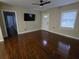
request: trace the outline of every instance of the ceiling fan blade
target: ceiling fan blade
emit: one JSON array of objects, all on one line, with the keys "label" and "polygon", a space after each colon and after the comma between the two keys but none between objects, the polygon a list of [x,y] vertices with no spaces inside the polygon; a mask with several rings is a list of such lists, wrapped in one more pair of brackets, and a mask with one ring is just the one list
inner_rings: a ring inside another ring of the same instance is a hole
[{"label": "ceiling fan blade", "polygon": [[40,1],[40,3],[43,3],[45,1],[41,0]]},{"label": "ceiling fan blade", "polygon": [[51,3],[51,1],[47,1],[49,2],[44,2],[42,3],[43,5]]},{"label": "ceiling fan blade", "polygon": [[40,3],[31,4],[34,5],[38,5],[43,6],[43,5],[51,3],[51,1],[44,2],[43,0],[40,0]]}]

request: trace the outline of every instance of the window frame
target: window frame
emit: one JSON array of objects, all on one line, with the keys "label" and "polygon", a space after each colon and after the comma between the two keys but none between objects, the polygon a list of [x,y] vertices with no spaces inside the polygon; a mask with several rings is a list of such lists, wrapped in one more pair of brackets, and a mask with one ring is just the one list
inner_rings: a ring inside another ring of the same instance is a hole
[{"label": "window frame", "polygon": [[[78,14],[78,10],[74,9],[73,10],[69,10],[63,11],[61,12],[60,21],[60,27],[64,29],[73,29],[75,28],[77,18]],[[71,27],[65,27],[61,26],[62,16],[63,13],[71,12],[75,11],[76,13],[76,17],[75,21],[74,26],[73,28]]]}]

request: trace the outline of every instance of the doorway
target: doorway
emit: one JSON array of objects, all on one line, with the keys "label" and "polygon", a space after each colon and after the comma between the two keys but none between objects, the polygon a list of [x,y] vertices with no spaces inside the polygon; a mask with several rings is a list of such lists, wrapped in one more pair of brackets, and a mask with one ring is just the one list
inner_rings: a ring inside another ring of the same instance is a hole
[{"label": "doorway", "polygon": [[47,30],[48,32],[49,28],[49,14],[47,13],[48,14],[43,14],[42,17],[42,28],[43,30]]},{"label": "doorway", "polygon": [[17,30],[16,23],[15,12],[3,11],[4,18],[5,22],[6,30],[7,28],[7,33],[8,37],[12,37],[17,35]]}]

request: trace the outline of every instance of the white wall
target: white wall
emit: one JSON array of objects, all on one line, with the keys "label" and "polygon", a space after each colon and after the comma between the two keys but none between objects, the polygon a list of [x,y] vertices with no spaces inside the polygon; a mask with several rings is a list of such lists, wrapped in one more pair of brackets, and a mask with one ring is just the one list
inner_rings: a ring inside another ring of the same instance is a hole
[{"label": "white wall", "polygon": [[[49,10],[41,12],[43,13],[41,14],[49,13],[50,14],[49,21],[49,25],[48,23],[49,27],[49,31],[52,32],[54,32],[60,34],[73,37],[79,38],[79,3],[74,3],[76,4],[73,4],[61,7],[53,8]],[[60,26],[60,22],[61,18],[60,20],[61,14],[61,12],[69,10],[73,10],[74,9],[78,10],[78,15],[76,20],[75,27],[74,29],[70,29],[64,28],[62,29]]]},{"label": "white wall", "polygon": [[[17,24],[17,28],[18,34],[25,33],[25,32],[29,32],[33,31],[40,30],[41,26],[40,13],[39,11],[31,10],[25,8],[14,6],[2,4],[1,8],[0,6],[1,10],[6,10],[15,11],[16,13],[17,20],[16,18]],[[36,14],[36,18],[35,21],[24,21],[24,13],[32,13]],[[7,33],[6,32],[6,30],[7,29],[3,29],[5,33],[4,32],[4,37]],[[6,28],[5,25],[3,26]],[[2,20],[3,20],[3,19],[2,18]],[[4,22],[3,21],[3,23],[4,23]]]},{"label": "white wall", "polygon": [[[78,27],[79,23],[78,24],[79,20],[79,3],[76,3],[74,4],[61,7],[53,8],[49,10],[41,12],[41,15],[39,11],[35,11],[20,7],[8,5],[3,4],[0,8],[2,9],[0,10],[11,10],[16,11],[17,17],[16,15],[17,19],[17,22],[18,34],[25,33],[25,32],[29,32],[33,31],[40,30],[42,26],[41,27],[42,21],[42,17],[41,19],[43,13],[44,14],[49,14],[50,16],[49,17],[49,21],[48,26],[50,27],[48,27],[50,32],[54,32],[59,33],[70,36],[79,38],[79,25]],[[64,11],[68,10],[72,10],[73,9],[77,9],[78,11],[78,18],[77,16],[76,24],[74,25],[76,25],[74,30],[69,30],[65,29],[65,30],[60,28],[60,20],[61,12]],[[25,22],[24,19],[24,13],[32,13],[36,14],[36,20],[35,21],[27,22],[29,21]],[[5,29],[3,29],[4,31],[5,33]]]}]

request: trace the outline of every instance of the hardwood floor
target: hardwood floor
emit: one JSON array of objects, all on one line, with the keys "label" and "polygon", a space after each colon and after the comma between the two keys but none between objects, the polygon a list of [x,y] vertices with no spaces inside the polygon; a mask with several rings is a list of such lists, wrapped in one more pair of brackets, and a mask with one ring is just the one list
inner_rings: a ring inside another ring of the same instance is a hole
[{"label": "hardwood floor", "polygon": [[79,59],[79,40],[74,40],[76,39],[69,38],[55,34],[50,33],[45,31],[37,31],[35,32],[29,33],[17,36],[18,37],[14,37],[6,38],[4,42],[0,43],[0,59]]}]

